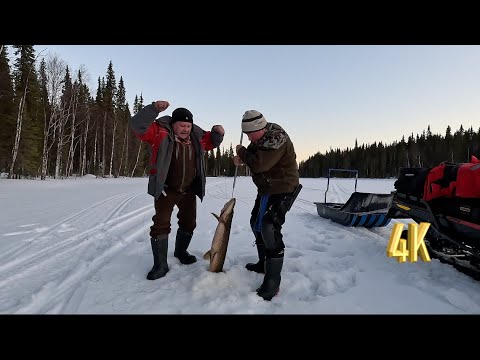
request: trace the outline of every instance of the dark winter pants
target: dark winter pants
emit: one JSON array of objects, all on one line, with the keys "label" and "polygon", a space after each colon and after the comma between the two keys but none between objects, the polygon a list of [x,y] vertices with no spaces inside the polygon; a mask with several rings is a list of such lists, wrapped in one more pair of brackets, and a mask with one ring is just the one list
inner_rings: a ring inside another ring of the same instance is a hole
[{"label": "dark winter pants", "polygon": [[171,231],[171,217],[175,204],[178,208],[178,212],[177,216],[178,220],[178,228],[192,234],[196,226],[196,197],[192,192],[182,193],[167,189],[166,192],[167,196],[162,194],[154,203],[156,213],[152,218],[154,224],[151,227],[150,236],[153,237],[163,234],[169,234]]},{"label": "dark winter pants", "polygon": [[282,202],[292,194],[289,193],[287,194],[276,194],[268,196],[257,195],[253,209],[251,213],[250,224],[255,236],[257,244],[263,242],[265,248],[266,258],[283,257],[283,250],[285,246],[283,242],[282,227],[285,221],[286,209],[281,206]]}]

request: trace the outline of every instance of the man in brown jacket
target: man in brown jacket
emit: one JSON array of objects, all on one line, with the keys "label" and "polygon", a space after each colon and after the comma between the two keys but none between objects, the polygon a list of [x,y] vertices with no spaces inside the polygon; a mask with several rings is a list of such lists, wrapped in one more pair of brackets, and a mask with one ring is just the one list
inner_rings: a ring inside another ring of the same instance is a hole
[{"label": "man in brown jacket", "polygon": [[150,233],[154,264],[146,279],[153,280],[165,276],[169,270],[167,262],[168,238],[171,228],[171,217],[174,206],[178,206],[178,227],[176,235],[174,256],[183,264],[191,264],[196,262],[196,257],[187,251],[189,245],[196,227],[196,196],[202,201],[205,193],[206,176],[205,172],[204,157],[205,152],[214,149],[222,143],[225,131],[221,125],[214,125],[210,131],[206,131],[193,123],[193,115],[187,108],[178,108],[173,111],[171,116],[167,115],[157,118],[160,112],[165,111],[170,105],[168,101],[159,100],[144,107],[136,114],[130,118],[129,124],[137,137],[150,145],[150,170],[148,186],[148,193],[154,197],[155,214],[152,218],[153,222]]},{"label": "man in brown jacket", "polygon": [[301,188],[295,150],[293,144],[288,135],[282,127],[274,123],[269,123],[261,113],[255,110],[247,110],[243,116],[242,121],[242,130],[251,142],[246,149],[243,145],[237,145],[234,160],[235,165],[246,165],[251,169],[252,179],[258,190],[254,206],[251,214],[250,223],[255,239],[259,259],[258,263],[247,263],[246,268],[251,271],[265,274],[263,282],[257,290],[257,294],[266,300],[270,300],[278,293],[281,279],[281,271],[283,266],[284,252],[285,247],[281,230],[284,223],[286,213],[292,205]]}]

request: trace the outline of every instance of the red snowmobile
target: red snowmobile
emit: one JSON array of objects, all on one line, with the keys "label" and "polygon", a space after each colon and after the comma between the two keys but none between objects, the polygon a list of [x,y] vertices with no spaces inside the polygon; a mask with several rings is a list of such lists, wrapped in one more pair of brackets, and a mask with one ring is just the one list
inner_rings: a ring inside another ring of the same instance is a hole
[{"label": "red snowmobile", "polygon": [[[431,257],[452,265],[459,270],[475,278],[480,280],[480,161],[473,157],[470,163],[450,163],[446,162],[432,168],[401,168],[397,179],[394,185],[393,200],[387,216],[391,218],[412,218],[416,223],[427,222],[431,224],[424,239]],[[407,239],[407,230],[405,230],[401,237]]]}]

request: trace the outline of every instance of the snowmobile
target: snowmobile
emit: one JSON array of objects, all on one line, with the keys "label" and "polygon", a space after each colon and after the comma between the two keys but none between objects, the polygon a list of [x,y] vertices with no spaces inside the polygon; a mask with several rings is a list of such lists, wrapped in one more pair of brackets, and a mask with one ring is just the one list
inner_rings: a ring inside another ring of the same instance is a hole
[{"label": "snowmobile", "polygon": [[[398,179],[394,184],[393,198],[387,217],[398,219],[411,219],[418,223],[424,222],[431,223],[424,240],[431,258],[438,258],[441,262],[453,265],[456,269],[480,281],[480,162],[472,156],[472,162],[459,164],[449,163],[444,163],[432,168],[400,168]],[[403,231],[402,238],[407,239],[407,230]]]}]

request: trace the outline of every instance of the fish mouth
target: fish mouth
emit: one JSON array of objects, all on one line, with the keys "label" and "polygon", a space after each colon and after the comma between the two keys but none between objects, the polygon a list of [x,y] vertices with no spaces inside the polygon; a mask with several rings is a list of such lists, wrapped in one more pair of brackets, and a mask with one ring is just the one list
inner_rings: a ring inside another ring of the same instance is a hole
[{"label": "fish mouth", "polygon": [[232,211],[236,203],[236,198],[233,198],[229,200],[225,205],[223,211]]}]

